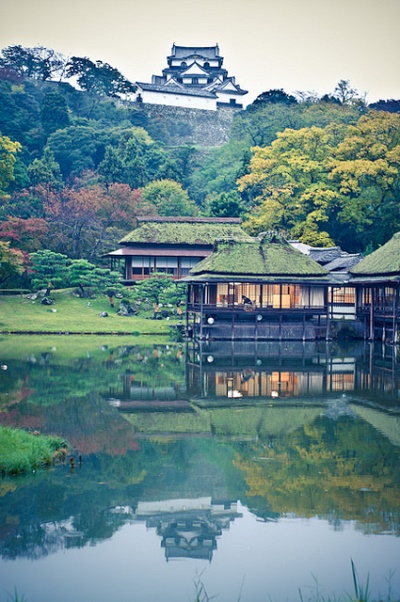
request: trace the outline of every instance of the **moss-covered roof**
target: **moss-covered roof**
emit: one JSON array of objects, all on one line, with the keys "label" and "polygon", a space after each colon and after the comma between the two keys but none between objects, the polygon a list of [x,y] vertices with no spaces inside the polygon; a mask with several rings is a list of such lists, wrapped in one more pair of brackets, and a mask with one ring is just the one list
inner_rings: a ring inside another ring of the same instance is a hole
[{"label": "moss-covered roof", "polygon": [[356,275],[366,275],[370,276],[379,275],[387,275],[400,274],[400,232],[394,235],[387,243],[366,257],[350,270],[350,273]]},{"label": "moss-covered roof", "polygon": [[137,220],[137,227],[121,240],[119,244],[176,244],[208,246],[212,246],[217,238],[225,238],[244,239],[249,237],[241,227],[241,220],[236,218],[178,218],[141,218]]},{"label": "moss-covered roof", "polygon": [[316,262],[294,248],[280,236],[274,233],[265,233],[256,238],[248,238],[244,240],[221,240],[217,242],[213,253],[193,267],[190,273],[192,277],[205,276],[213,278],[225,275],[247,278],[259,278],[271,276],[276,277],[324,277],[329,273]]}]

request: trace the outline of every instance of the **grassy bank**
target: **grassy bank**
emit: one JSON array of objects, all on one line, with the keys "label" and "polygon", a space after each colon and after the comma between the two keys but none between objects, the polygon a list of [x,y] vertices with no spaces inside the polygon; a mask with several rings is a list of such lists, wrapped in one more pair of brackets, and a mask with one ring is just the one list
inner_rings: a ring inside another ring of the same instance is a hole
[{"label": "grassy bank", "polygon": [[[50,306],[42,305],[40,299],[32,300],[25,297],[13,296],[0,296],[0,333],[25,333],[56,334],[60,333],[77,334],[141,334],[164,335],[169,334],[171,321],[149,319],[149,316],[142,317],[136,316],[117,316],[118,302],[115,308],[110,307],[107,296],[99,296],[95,299],[82,299],[75,296],[69,291],[56,291],[51,294],[54,304]],[[107,312],[108,317],[99,317],[102,312]]]},{"label": "grassy bank", "polygon": [[4,427],[0,427],[0,470],[3,474],[8,474],[13,475],[30,472],[44,466],[48,466],[65,456],[67,450],[67,446],[65,441],[59,437],[47,436],[29,433],[23,430]]}]

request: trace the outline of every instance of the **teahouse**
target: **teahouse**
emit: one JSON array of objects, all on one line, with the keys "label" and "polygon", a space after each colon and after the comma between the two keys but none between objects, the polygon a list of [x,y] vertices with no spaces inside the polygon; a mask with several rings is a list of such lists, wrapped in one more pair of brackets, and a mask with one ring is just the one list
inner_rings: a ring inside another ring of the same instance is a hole
[{"label": "teahouse", "polygon": [[163,273],[172,275],[173,279],[179,279],[188,275],[190,269],[212,252],[215,239],[225,237],[230,237],[239,240],[249,237],[241,228],[241,218],[205,218],[183,217],[136,217],[135,228],[120,241],[120,248],[107,254],[111,261],[112,268],[116,269],[122,263],[124,283],[129,285],[148,278],[155,273]]},{"label": "teahouse", "polygon": [[189,276],[184,279],[188,284],[187,313],[187,328],[200,338],[240,339],[312,340],[319,337],[328,337],[330,320],[328,308],[328,289],[331,277],[326,269],[294,248],[277,233],[267,232],[258,237],[239,240],[216,240],[214,252],[191,269]]}]

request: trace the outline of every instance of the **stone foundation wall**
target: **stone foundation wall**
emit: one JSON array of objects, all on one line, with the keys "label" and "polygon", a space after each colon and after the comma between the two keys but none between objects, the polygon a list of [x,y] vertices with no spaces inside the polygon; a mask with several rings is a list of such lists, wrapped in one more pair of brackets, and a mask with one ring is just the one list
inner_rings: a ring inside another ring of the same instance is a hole
[{"label": "stone foundation wall", "polygon": [[[175,146],[188,144],[210,147],[220,146],[228,142],[231,127],[236,110],[227,108],[223,108],[216,111],[147,104],[143,103],[139,109],[144,112],[149,123],[154,127],[159,121],[159,125],[168,137],[168,143]],[[135,106],[136,110],[140,107]]]}]

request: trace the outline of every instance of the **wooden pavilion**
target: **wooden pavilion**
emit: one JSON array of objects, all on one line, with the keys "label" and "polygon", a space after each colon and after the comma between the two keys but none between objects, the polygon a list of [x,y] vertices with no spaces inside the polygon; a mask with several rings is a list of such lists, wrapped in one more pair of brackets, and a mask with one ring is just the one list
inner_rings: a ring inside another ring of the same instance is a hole
[{"label": "wooden pavilion", "polygon": [[356,287],[357,295],[357,315],[364,323],[364,337],[373,340],[377,339],[399,343],[399,325],[400,321],[399,306],[400,266],[400,232],[394,235],[387,243],[365,258],[350,270],[351,277],[351,284]]},{"label": "wooden pavilion", "polygon": [[148,278],[155,273],[161,273],[170,274],[175,280],[185,277],[194,266],[212,252],[215,238],[231,237],[240,240],[249,237],[241,228],[241,218],[235,218],[156,217],[152,216],[136,217],[135,228],[120,241],[120,248],[107,254],[111,261],[111,268],[116,269],[122,262],[123,282],[128,285]]},{"label": "wooden pavilion", "polygon": [[184,279],[188,284],[187,311],[187,330],[199,338],[234,339],[312,340],[329,337],[330,321],[328,290],[331,280],[329,272],[316,262],[294,248],[279,235],[269,231],[257,237],[240,240],[225,239],[217,241],[213,253],[191,269],[189,276]]}]

